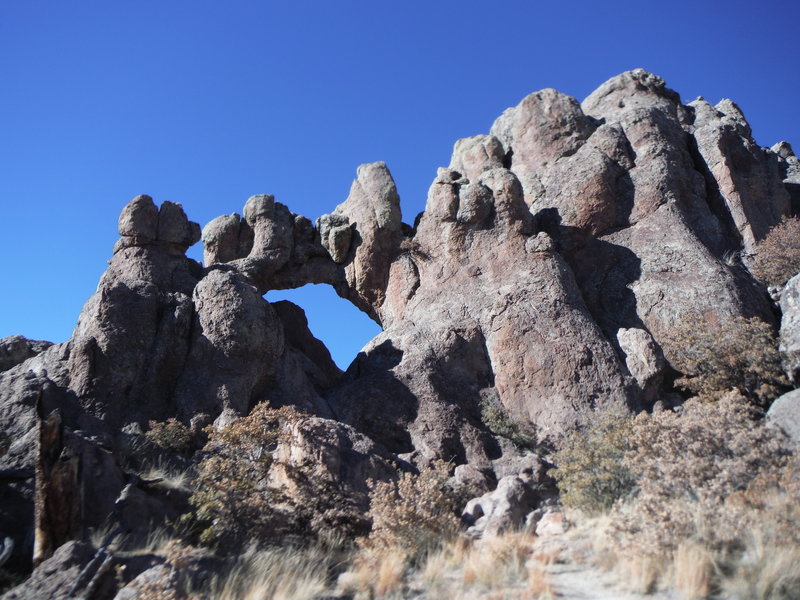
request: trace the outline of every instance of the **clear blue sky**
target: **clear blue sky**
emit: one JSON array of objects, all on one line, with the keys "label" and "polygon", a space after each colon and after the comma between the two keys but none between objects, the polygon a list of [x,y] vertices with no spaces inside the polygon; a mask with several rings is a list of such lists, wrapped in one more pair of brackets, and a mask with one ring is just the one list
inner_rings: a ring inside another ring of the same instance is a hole
[{"label": "clear blue sky", "polygon": [[[800,147],[798,33],[799,1],[548,2],[510,0],[505,2],[249,1],[7,0],[0,2],[0,251],[4,271],[0,305],[0,337],[17,333],[58,342],[66,340],[112,253],[118,213],[126,202],[139,193],[182,203],[190,218],[203,224],[216,216],[239,211],[250,194],[272,193],[292,210],[314,219],[344,200],[359,163],[386,160],[398,185],[406,223],[424,208],[426,192],[438,166],[446,166],[456,138],[487,132],[495,117],[532,91],[550,86],[581,99],[609,77],[638,66],[660,75],[688,102],[700,94],[713,103],[728,96],[742,107],[760,144],[769,146],[783,138]],[[330,346],[338,363],[344,367],[378,328],[330,290],[310,286],[287,295],[307,310],[313,331]],[[200,257],[199,244],[189,254]]]}]

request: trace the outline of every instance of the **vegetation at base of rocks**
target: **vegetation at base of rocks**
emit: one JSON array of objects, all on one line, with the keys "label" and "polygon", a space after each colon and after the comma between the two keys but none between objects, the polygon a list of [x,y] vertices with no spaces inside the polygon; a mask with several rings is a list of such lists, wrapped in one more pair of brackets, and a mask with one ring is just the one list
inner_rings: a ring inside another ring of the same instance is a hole
[{"label": "vegetation at base of rocks", "polygon": [[192,593],[192,575],[197,571],[197,565],[194,559],[196,555],[196,550],[178,540],[171,540],[164,549],[165,560],[155,575],[144,582],[138,587],[136,595],[137,600],[206,600],[202,594]]},{"label": "vegetation at base of rocks", "polygon": [[[581,456],[609,456],[607,448],[610,444],[628,475],[633,492],[619,497],[613,504],[598,539],[597,551],[612,556],[626,579],[640,592],[653,591],[658,585],[679,590],[685,598],[702,598],[726,589],[725,598],[796,598],[800,585],[800,459],[791,452],[782,433],[763,424],[749,400],[733,391],[710,403],[697,398],[688,401],[677,410],[640,415],[617,429],[624,442],[612,435],[582,436],[588,448],[580,449],[578,443],[563,452],[579,453],[577,459],[568,464],[578,475]],[[768,566],[773,560],[782,564],[780,574]],[[562,500],[568,500],[575,489],[564,488]],[[560,487],[565,483],[565,475],[556,473]],[[572,504],[585,509],[585,503]]]},{"label": "vegetation at base of rocks", "polygon": [[732,316],[713,327],[697,327],[696,323],[704,323],[703,315],[693,315],[685,318],[670,334],[670,346],[680,349],[670,360],[684,375],[675,382],[676,386],[706,400],[716,400],[732,390],[736,390],[751,402],[763,408],[768,407],[771,401],[787,389],[788,381],[782,369],[781,356],[771,326],[756,317],[750,318]]},{"label": "vegetation at base of rocks", "polygon": [[497,393],[492,390],[484,390],[481,394],[481,420],[493,434],[506,438],[521,448],[532,448],[536,445],[534,435],[526,431],[516,420],[512,419],[498,397]]},{"label": "vegetation at base of rocks", "polygon": [[546,569],[550,561],[549,557],[537,555],[534,550],[535,537],[527,533],[511,532],[498,536],[493,536],[480,540],[472,540],[460,535],[444,542],[425,555],[415,568],[408,564],[401,548],[387,547],[378,552],[374,551],[367,555],[362,552],[354,557],[347,570],[339,576],[335,593],[355,596],[356,598],[417,597],[421,589],[428,598],[527,598],[532,600],[555,597]]},{"label": "vegetation at base of rocks", "polygon": [[379,551],[389,548],[402,548],[407,559],[415,563],[426,553],[458,533],[460,525],[455,493],[447,486],[451,465],[443,461],[435,461],[430,467],[421,471],[419,475],[403,472],[397,481],[377,482],[371,481],[369,518],[373,521],[370,537],[359,540],[362,547]]},{"label": "vegetation at base of rocks", "polygon": [[149,429],[145,434],[145,439],[163,451],[185,456],[190,455],[194,449],[196,441],[196,437],[190,428],[175,418],[170,418],[164,422],[154,421],[149,421]]},{"label": "vegetation at base of rocks", "polygon": [[561,449],[552,456],[557,467],[548,472],[556,480],[562,504],[569,508],[577,509],[593,514],[609,510],[616,501],[628,495],[634,487],[634,477],[623,459],[630,448],[629,438],[632,428],[631,417],[608,413],[599,417],[586,428],[575,431],[565,439]]},{"label": "vegetation at base of rocks", "polygon": [[[775,483],[774,490],[779,491],[790,463],[782,434],[755,420],[752,408],[744,397],[730,393],[711,404],[696,399],[686,402],[678,412],[663,411],[653,414],[641,414],[634,421],[624,462],[635,479],[639,491],[630,503],[616,507],[617,539],[621,547],[636,548],[637,552],[674,552],[683,540],[691,539],[716,550],[736,543],[742,527],[752,519],[783,518],[781,512],[770,515],[761,510],[754,511],[754,487],[765,478]],[[796,537],[788,541],[800,543],[800,531],[795,529]],[[786,514],[800,516],[795,509]]]},{"label": "vegetation at base of rocks", "polygon": [[234,561],[231,567],[213,581],[207,600],[229,600],[278,598],[283,599],[304,599],[321,597],[331,584],[331,575],[337,567],[337,557],[322,549],[313,547],[308,549],[274,548],[259,551],[252,547]]},{"label": "vegetation at base of rocks", "polygon": [[197,490],[189,499],[195,511],[186,517],[199,529],[198,538],[202,544],[214,546],[225,543],[240,546],[251,540],[273,538],[277,531],[285,527],[290,517],[280,506],[286,502],[285,494],[270,481],[270,471],[274,462],[273,454],[283,436],[280,426],[282,421],[296,419],[300,415],[292,408],[272,409],[262,403],[255,407],[250,415],[218,430],[209,428],[209,439],[203,450],[203,457],[198,466]]},{"label": "vegetation at base of rocks", "polygon": [[194,530],[200,543],[211,547],[239,548],[255,542],[268,546],[283,538],[292,539],[297,544],[316,543],[333,549],[366,532],[369,525],[353,500],[326,471],[309,459],[299,463],[280,459],[278,455],[279,445],[290,442],[291,429],[306,417],[291,406],[274,409],[263,403],[256,406],[249,415],[219,430],[208,429],[209,439],[202,451],[197,468],[198,475],[193,484],[194,491],[189,500],[194,510],[181,521]]},{"label": "vegetation at base of rocks", "polygon": [[780,286],[784,284],[792,277],[800,272],[800,220],[796,217],[789,217],[784,219],[770,231],[764,239],[757,244],[750,266],[752,273],[760,280],[769,286]]}]

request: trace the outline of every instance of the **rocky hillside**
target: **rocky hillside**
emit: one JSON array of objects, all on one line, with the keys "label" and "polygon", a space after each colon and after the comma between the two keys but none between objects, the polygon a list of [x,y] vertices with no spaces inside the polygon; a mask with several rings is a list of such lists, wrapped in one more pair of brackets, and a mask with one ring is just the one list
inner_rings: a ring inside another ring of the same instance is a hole
[{"label": "rocky hillside", "polygon": [[[713,106],[701,98],[686,104],[655,75],[635,69],[608,80],[581,103],[550,88],[532,94],[499,116],[488,133],[457,140],[449,166],[438,169],[423,213],[406,224],[389,167],[383,163],[360,165],[347,199],[314,223],[267,195],[251,196],[240,214],[222,215],[201,228],[189,219],[180,205],[139,195],[123,208],[113,255],[69,342],[51,346],[18,338],[4,340],[0,353],[0,486],[3,490],[0,533],[14,540],[8,567],[22,573],[93,529],[122,527],[129,531],[174,518],[186,510],[186,498],[153,490],[131,464],[131,450],[156,423],[176,422],[198,436],[208,425],[218,432],[247,414],[259,403],[301,411],[286,459],[293,464],[313,462],[365,512],[367,479],[388,480],[443,460],[455,467],[454,480],[480,493],[492,490],[503,477],[522,474],[541,483],[543,454],[530,448],[558,448],[565,435],[607,413],[623,415],[678,406],[685,397],[674,381],[686,372],[675,330],[689,323],[696,332],[714,332],[731,319],[757,317],[778,331],[784,307],[784,350],[798,344],[796,284],[780,304],[751,269],[760,243],[781,220],[800,211],[800,163],[787,143],[758,147],[740,109],[728,99]],[[383,328],[342,374],[323,345],[310,332],[302,309],[288,302],[269,303],[265,293],[309,284],[326,282]],[[186,258],[186,249],[202,239],[205,264]],[[527,437],[522,444],[504,426]],[[69,559],[85,565],[91,556]],[[797,365],[787,358],[789,376]]]}]

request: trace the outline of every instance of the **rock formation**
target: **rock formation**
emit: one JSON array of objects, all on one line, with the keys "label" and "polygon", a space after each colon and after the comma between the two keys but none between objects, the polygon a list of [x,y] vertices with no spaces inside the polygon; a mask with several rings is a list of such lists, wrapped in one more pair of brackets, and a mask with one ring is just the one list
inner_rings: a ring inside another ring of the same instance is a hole
[{"label": "rock formation", "polygon": [[[775,324],[778,309],[738,255],[747,255],[781,218],[800,208],[800,164],[786,142],[769,149],[757,146],[740,109],[727,99],[713,106],[702,99],[686,104],[656,76],[636,69],[610,79],[581,103],[550,88],[530,95],[498,117],[490,132],[456,141],[450,165],[439,169],[429,191],[425,210],[411,225],[403,222],[395,183],[385,163],[361,165],[347,199],[314,224],[268,195],[251,196],[241,213],[218,217],[202,228],[189,220],[180,205],[139,195],[122,210],[113,258],[96,291],[84,307],[72,340],[53,347],[7,338],[0,346],[0,424],[4,437],[0,467],[18,476],[0,481],[19,500],[0,515],[0,531],[21,537],[33,524],[32,471],[37,464],[37,415],[57,414],[76,461],[90,460],[113,475],[116,495],[129,482],[114,458],[131,432],[146,430],[150,421],[174,417],[196,429],[215,422],[217,428],[247,414],[257,402],[297,406],[315,417],[310,431],[324,432],[329,469],[362,489],[366,477],[386,477],[389,460],[409,469],[440,459],[452,461],[465,475],[491,489],[500,478],[524,472],[537,457],[493,432],[482,416],[482,397],[496,397],[509,418],[532,431],[537,443],[557,444],[565,434],[607,410],[627,413],[648,409],[674,390],[670,329],[690,315],[704,315],[695,327],[709,327],[732,315],[759,316]],[[324,282],[383,327],[343,374],[334,365],[326,348],[310,334],[301,308],[264,300],[265,292]],[[75,475],[81,503],[112,507],[111,492]],[[184,256],[187,248],[203,238],[203,265]],[[786,345],[794,352],[798,327],[784,320]],[[355,447],[387,457],[373,465]],[[75,518],[61,542],[81,535]],[[797,309],[790,290],[781,304],[787,312]],[[305,435],[300,454],[315,455]],[[36,556],[46,561],[59,544]],[[30,552],[30,543],[18,543],[19,552]]]}]

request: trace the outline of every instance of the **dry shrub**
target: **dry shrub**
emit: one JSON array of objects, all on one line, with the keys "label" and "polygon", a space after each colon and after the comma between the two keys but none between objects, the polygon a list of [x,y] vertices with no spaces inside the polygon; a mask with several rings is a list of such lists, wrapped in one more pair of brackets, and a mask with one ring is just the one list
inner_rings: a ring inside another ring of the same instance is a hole
[{"label": "dry shrub", "polygon": [[665,584],[670,580],[688,598],[704,598],[721,587],[751,590],[734,597],[767,598],[788,598],[792,595],[758,595],[754,587],[775,589],[800,585],[800,565],[788,560],[781,577],[764,568],[754,538],[784,557],[800,556],[800,468],[797,455],[789,454],[782,434],[754,419],[754,408],[741,395],[730,393],[713,403],[690,399],[679,411],[640,415],[635,419],[625,460],[637,482],[638,493],[623,503],[617,504],[611,514],[608,540],[623,566],[651,564],[644,592],[659,580]]},{"label": "dry shrub", "polygon": [[735,540],[740,526],[740,516],[730,502],[738,491],[746,489],[758,474],[782,469],[787,463],[781,435],[753,420],[752,409],[741,396],[731,392],[715,403],[706,403],[696,400],[687,401],[678,413],[665,411],[653,414],[641,414],[635,419],[630,438],[630,449],[625,456],[625,463],[634,475],[639,488],[636,498],[618,511],[615,522],[619,534],[617,539],[624,546],[634,545],[644,553],[673,553],[683,540],[692,538],[710,548],[718,548]]},{"label": "dry shrub", "polygon": [[370,537],[361,540],[362,547],[378,550],[397,549],[405,554],[410,561],[415,562],[457,533],[461,522],[456,516],[456,506],[453,492],[447,485],[450,465],[443,461],[436,461],[430,468],[424,469],[417,475],[402,473],[398,481],[370,482],[370,507],[369,516],[373,523]]},{"label": "dry shrub", "polygon": [[677,386],[697,396],[713,401],[731,390],[736,390],[757,405],[765,407],[786,388],[788,382],[782,369],[781,358],[771,326],[759,319],[730,316],[714,327],[696,327],[696,323],[703,323],[704,319],[700,314],[688,316],[669,335],[671,348],[676,349],[670,359],[673,364],[684,376],[676,381]]},{"label": "dry shrub", "polygon": [[756,247],[750,266],[751,271],[756,277],[767,285],[776,286],[782,285],[800,271],[800,218],[785,218],[777,225],[769,233]]},{"label": "dry shrub", "polygon": [[549,471],[550,475],[555,478],[560,492],[561,503],[568,508],[578,509],[590,514],[595,514],[609,510],[614,502],[628,494],[633,486],[633,478],[622,459],[629,447],[628,439],[631,429],[630,417],[607,413],[600,416],[586,428],[571,433],[565,440],[562,447],[552,458],[558,467]]},{"label": "dry shrub", "polygon": [[265,404],[258,404],[249,415],[220,430],[209,430],[209,439],[203,450],[204,456],[198,466],[197,490],[189,500],[196,511],[188,519],[200,525],[199,538],[202,544],[241,546],[254,539],[267,539],[288,523],[289,516],[280,506],[286,501],[282,492],[269,484],[269,474],[274,461],[273,455],[282,436],[280,426],[282,421],[298,418],[299,414],[291,408],[271,409]]},{"label": "dry shrub", "polygon": [[166,421],[161,422],[157,421],[150,421],[149,424],[150,429],[144,434],[146,439],[163,451],[185,456],[190,455],[194,449],[195,441],[195,436],[189,427],[174,418],[171,418]]}]

